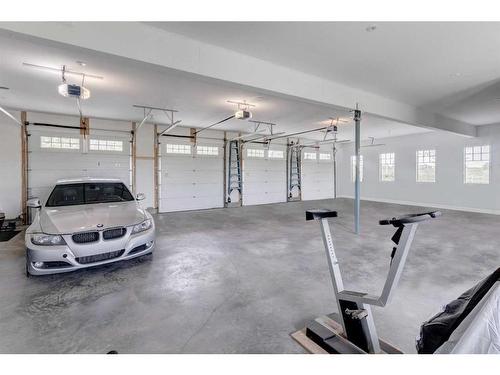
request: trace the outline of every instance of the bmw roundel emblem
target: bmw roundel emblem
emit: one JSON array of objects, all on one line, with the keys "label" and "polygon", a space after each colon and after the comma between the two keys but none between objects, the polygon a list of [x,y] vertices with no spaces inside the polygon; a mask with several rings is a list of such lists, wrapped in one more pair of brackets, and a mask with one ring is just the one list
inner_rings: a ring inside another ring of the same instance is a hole
[{"label": "bmw roundel emblem", "polygon": [[97,224],[97,228],[102,228],[103,226],[103,224]]}]

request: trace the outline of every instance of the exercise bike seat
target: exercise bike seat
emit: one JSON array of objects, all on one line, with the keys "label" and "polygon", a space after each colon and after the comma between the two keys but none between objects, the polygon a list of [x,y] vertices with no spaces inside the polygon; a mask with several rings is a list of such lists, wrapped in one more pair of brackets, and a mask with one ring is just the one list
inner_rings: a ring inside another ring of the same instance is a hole
[{"label": "exercise bike seat", "polygon": [[314,209],[312,210],[306,210],[306,221],[313,220],[319,220],[325,218],[333,217],[337,217],[337,211],[334,211],[326,209]]}]

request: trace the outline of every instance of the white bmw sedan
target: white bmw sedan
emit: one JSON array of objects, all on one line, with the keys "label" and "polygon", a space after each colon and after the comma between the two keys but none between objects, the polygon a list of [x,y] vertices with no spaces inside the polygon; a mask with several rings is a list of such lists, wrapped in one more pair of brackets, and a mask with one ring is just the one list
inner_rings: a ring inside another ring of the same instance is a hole
[{"label": "white bmw sedan", "polygon": [[120,180],[84,178],[58,181],[46,202],[42,204],[38,198],[28,200],[28,206],[37,209],[34,220],[27,230],[25,236],[26,252],[26,271],[28,275],[40,275],[67,272],[133,258],[152,253],[155,242],[155,227],[151,214],[141,207],[138,201],[145,198],[143,194],[138,194],[136,199]]}]

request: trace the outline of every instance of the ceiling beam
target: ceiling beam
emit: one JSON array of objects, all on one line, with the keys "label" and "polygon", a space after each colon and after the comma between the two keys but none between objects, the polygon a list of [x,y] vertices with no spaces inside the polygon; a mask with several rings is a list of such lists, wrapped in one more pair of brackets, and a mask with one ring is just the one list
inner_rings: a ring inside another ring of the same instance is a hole
[{"label": "ceiling beam", "polygon": [[[270,93],[313,103],[351,109],[358,103],[363,112],[411,125],[442,130],[471,137],[476,136],[477,128],[473,125],[435,114],[405,103],[338,83],[230,50],[198,41],[142,23],[128,22],[1,22],[0,28],[33,36],[162,66],[178,70],[259,89]],[[127,40],[127,43],[116,43],[116,40]]]}]

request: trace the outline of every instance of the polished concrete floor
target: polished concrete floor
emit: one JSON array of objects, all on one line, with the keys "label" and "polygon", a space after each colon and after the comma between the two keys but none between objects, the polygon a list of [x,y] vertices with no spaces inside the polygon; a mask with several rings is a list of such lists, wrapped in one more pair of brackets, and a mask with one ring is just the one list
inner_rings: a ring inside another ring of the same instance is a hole
[{"label": "polished concrete floor", "polygon": [[[322,207],[339,210],[340,218],[330,220],[346,287],[376,293],[381,290],[390,261],[392,227],[376,225],[380,218],[424,210],[422,208],[369,202],[362,203],[362,234],[357,236],[352,233],[352,201],[347,199],[303,202],[156,215],[157,249],[153,257],[67,274],[28,278],[24,274],[24,254],[22,233],[10,241],[0,243],[0,353],[104,353],[113,349],[123,353],[303,353],[302,349],[288,336],[312,318],[335,310],[330,281],[318,223],[304,221],[304,208]],[[421,323],[447,303],[500,265],[499,240],[500,216],[444,210],[444,216],[434,222],[421,225],[399,287],[391,305],[374,311],[379,335],[406,351],[414,352],[414,341]]]}]

